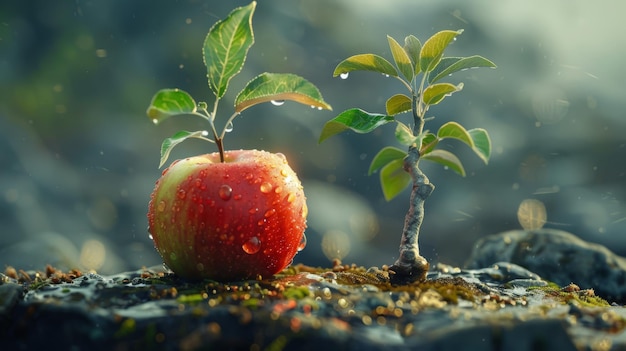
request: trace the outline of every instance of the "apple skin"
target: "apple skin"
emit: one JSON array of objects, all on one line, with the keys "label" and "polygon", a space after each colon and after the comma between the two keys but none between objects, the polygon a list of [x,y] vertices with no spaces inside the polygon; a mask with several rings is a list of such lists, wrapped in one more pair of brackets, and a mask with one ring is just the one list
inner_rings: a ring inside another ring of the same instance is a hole
[{"label": "apple skin", "polygon": [[219,153],[206,154],[175,161],[162,173],[151,196],[148,213],[149,230],[156,248],[169,268],[181,277],[192,280],[207,279],[230,281],[272,276],[288,266],[297,252],[306,244],[304,233],[308,211],[302,186],[295,172],[290,168],[284,155],[255,150],[235,150],[225,152],[225,163],[220,162]]}]

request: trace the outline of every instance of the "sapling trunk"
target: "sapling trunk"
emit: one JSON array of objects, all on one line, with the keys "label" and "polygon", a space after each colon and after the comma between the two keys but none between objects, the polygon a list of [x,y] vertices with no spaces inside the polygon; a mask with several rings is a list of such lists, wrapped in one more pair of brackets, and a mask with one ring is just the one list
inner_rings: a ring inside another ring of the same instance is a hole
[{"label": "sapling trunk", "polygon": [[[404,160],[403,164],[404,170],[410,174],[412,181],[412,189],[410,197],[410,204],[405,219],[404,226],[399,251],[399,257],[396,261],[389,269],[392,273],[390,277],[392,284],[405,284],[417,281],[421,281],[425,280],[429,267],[427,260],[419,254],[419,249],[418,240],[420,228],[424,217],[424,202],[430,195],[435,187],[429,180],[419,167],[420,151],[418,145],[413,145],[408,148],[408,153]],[[413,105],[412,111],[414,119],[414,135],[420,135],[423,131],[425,108],[417,95],[413,95],[412,101]]]}]

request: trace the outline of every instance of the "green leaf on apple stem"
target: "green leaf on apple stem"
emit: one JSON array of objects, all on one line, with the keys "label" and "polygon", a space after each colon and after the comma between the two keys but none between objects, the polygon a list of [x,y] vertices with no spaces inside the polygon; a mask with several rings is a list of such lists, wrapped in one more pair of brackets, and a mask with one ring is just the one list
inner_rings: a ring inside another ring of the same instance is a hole
[{"label": "green leaf on apple stem", "polygon": [[388,35],[387,37],[390,49],[395,62],[397,67],[402,74],[409,82],[413,80],[414,76],[414,69],[410,57],[404,49],[395,39]]},{"label": "green leaf on apple stem", "polygon": [[235,111],[238,113],[254,105],[265,102],[290,100],[313,107],[323,109],[332,110],[331,106],[324,101],[317,87],[305,79],[294,74],[264,73],[251,80],[241,92],[237,96],[235,100]]},{"label": "green leaf on apple stem", "polygon": [[160,169],[165,163],[169,156],[171,151],[174,147],[182,142],[187,139],[192,138],[196,138],[205,140],[213,142],[213,141],[205,137],[207,133],[206,131],[197,131],[193,132],[185,131],[179,131],[171,137],[164,140],[161,146],[161,155],[159,167]]},{"label": "green leaf on apple stem", "polygon": [[382,125],[395,121],[395,117],[381,114],[369,113],[363,110],[357,108],[353,108],[345,111],[326,123],[323,128],[318,142],[320,143],[329,137],[344,131],[350,129],[358,133],[367,133]]},{"label": "green leaf on apple stem", "polygon": [[446,96],[450,96],[452,93],[462,90],[463,86],[463,83],[459,83],[458,85],[454,85],[449,83],[438,83],[436,84],[430,85],[424,90],[423,95],[423,102],[427,105],[433,105],[437,104],[443,100]]},{"label": "green leaf on apple stem", "polygon": [[333,77],[348,73],[352,71],[361,70],[378,72],[387,75],[397,77],[398,75],[397,71],[389,61],[379,55],[371,54],[358,54],[350,57],[339,63],[334,70]]},{"label": "green leaf on apple stem", "polygon": [[423,159],[435,162],[445,166],[451,169],[460,175],[465,177],[465,171],[460,160],[455,155],[450,152],[445,150],[437,149],[430,152],[420,157]]},{"label": "green leaf on apple stem", "polygon": [[408,35],[410,36],[405,37],[405,42],[404,49],[407,53],[411,59],[412,63],[414,67],[414,75],[420,74],[420,69],[419,60],[421,48],[422,45],[418,38],[412,35]]},{"label": "green leaf on apple stem", "polygon": [[370,175],[381,168],[386,165],[390,162],[398,159],[402,160],[407,156],[407,152],[397,148],[393,147],[383,147],[374,157],[371,163],[369,168],[368,175]]},{"label": "green leaf on apple stem", "polygon": [[253,1],[249,5],[237,8],[230,13],[226,19],[216,22],[210,30],[203,45],[204,62],[207,69],[209,85],[218,99],[222,97],[226,91],[231,78],[240,72],[244,64],[249,48],[254,44],[254,38],[251,19],[257,3]]},{"label": "green leaf on apple stem", "polygon": [[420,62],[419,62],[421,71],[426,72],[432,71],[437,65],[441,59],[444,51],[449,44],[455,37],[463,32],[463,30],[453,31],[449,30],[445,30],[437,33],[430,37],[423,45],[420,52]]},{"label": "green leaf on apple stem", "polygon": [[477,128],[467,131],[471,137],[474,145],[472,149],[483,161],[486,164],[488,164],[491,152],[491,142],[487,131],[481,128]]},{"label": "green leaf on apple stem", "polygon": [[404,190],[411,182],[411,177],[404,169],[404,163],[403,159],[396,159],[386,164],[380,171],[380,179],[381,185],[385,199],[389,201],[394,198]]},{"label": "green leaf on apple stem", "polygon": [[162,89],[154,95],[147,110],[147,114],[153,121],[156,124],[169,117],[182,114],[190,114],[196,112],[197,106],[195,101],[187,92],[177,89]]},{"label": "green leaf on apple stem", "polygon": [[405,112],[412,111],[412,102],[411,98],[403,94],[396,94],[389,98],[386,102],[386,110],[387,114],[393,116]]},{"label": "green leaf on apple stem", "polygon": [[493,62],[481,56],[475,55],[476,56],[464,57],[446,57],[441,59],[440,61],[430,74],[428,78],[429,85],[455,72],[472,68],[486,67],[495,68],[496,66]]}]

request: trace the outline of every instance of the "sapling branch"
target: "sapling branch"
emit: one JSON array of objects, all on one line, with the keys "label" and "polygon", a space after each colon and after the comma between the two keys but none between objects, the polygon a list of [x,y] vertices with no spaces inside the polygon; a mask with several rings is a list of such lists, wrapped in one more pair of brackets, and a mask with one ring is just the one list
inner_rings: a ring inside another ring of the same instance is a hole
[{"label": "sapling branch", "polygon": [[[411,145],[408,150],[408,154],[403,161],[403,169],[411,175],[412,185],[409,208],[405,217],[404,228],[402,234],[399,252],[399,257],[396,261],[389,269],[394,273],[390,277],[392,284],[404,284],[416,281],[424,281],[429,267],[429,265],[426,259],[420,255],[418,241],[419,233],[424,216],[424,202],[430,195],[435,187],[429,180],[419,167],[420,153],[418,145]],[[412,112],[414,120],[414,135],[419,135],[423,132],[425,107],[424,107],[418,94],[413,93],[412,100]]]}]

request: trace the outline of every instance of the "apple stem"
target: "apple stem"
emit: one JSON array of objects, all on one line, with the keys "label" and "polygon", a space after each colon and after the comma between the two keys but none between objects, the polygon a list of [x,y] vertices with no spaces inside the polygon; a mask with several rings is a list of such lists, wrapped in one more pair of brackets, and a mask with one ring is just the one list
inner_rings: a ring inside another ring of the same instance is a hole
[{"label": "apple stem", "polygon": [[[419,145],[414,145],[409,147],[407,156],[405,157],[403,165],[404,170],[409,173],[412,179],[412,189],[410,197],[410,205],[405,220],[399,252],[399,257],[395,263],[390,267],[390,271],[395,273],[390,277],[393,284],[405,284],[417,281],[421,281],[425,280],[429,267],[427,260],[419,254],[419,249],[418,240],[420,228],[424,217],[424,202],[430,195],[435,187],[431,184],[426,176],[421,170],[418,165],[420,158]],[[415,123],[414,128],[414,134],[419,136],[422,132],[424,123],[424,115],[426,111],[421,101],[420,94],[413,94],[412,110]]]},{"label": "apple stem", "polygon": [[225,162],[225,153],[223,143],[223,138],[215,136],[215,142],[218,148],[218,150],[220,158],[220,162],[223,163]]}]

